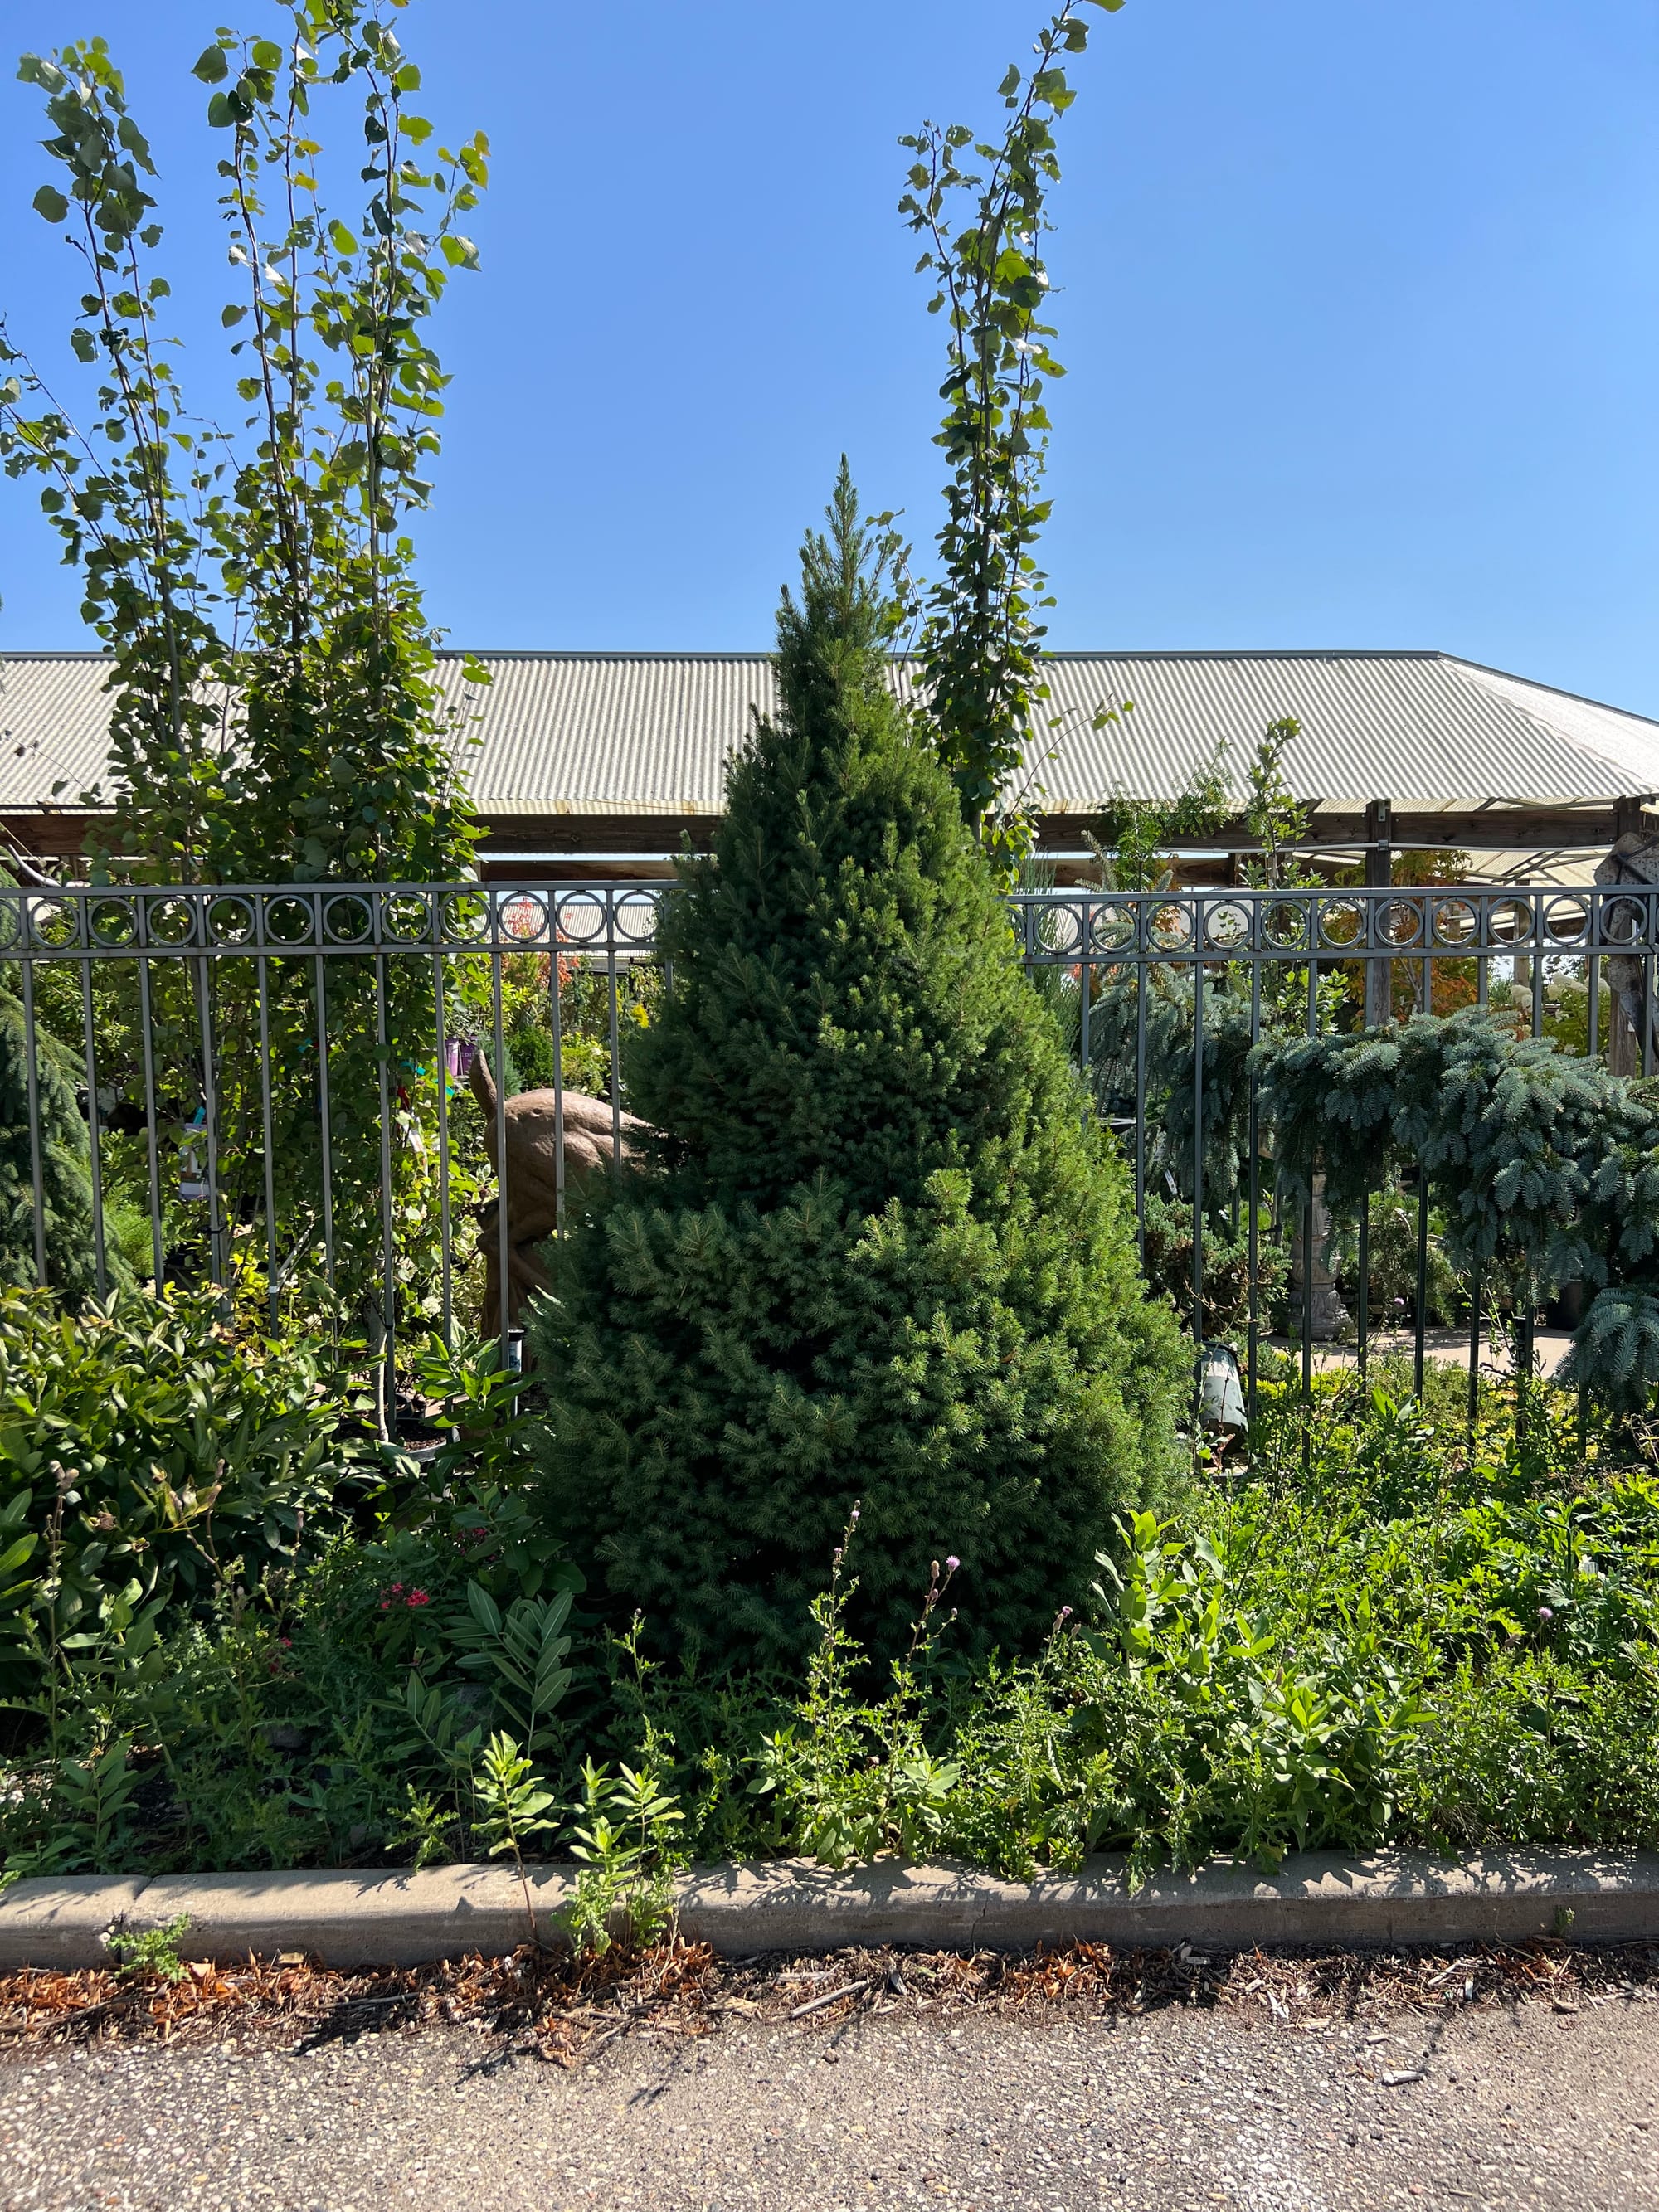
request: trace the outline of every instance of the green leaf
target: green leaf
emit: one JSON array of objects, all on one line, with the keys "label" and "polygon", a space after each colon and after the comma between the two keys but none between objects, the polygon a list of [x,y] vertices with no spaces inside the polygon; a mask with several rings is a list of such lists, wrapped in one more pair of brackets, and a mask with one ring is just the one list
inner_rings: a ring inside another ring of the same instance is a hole
[{"label": "green leaf", "polygon": [[210,126],[216,129],[233,127],[240,119],[240,112],[230,94],[222,92],[214,94],[209,103],[207,118]]},{"label": "green leaf", "polygon": [[1022,81],[1021,72],[1017,65],[1011,64],[999,88],[999,94],[1005,98],[1012,96],[1018,89]]},{"label": "green leaf", "polygon": [[28,1559],[35,1549],[39,1540],[38,1534],[32,1532],[17,1539],[0,1556],[0,1577],[10,1574]]},{"label": "green leaf", "polygon": [[63,73],[56,64],[45,58],[31,53],[21,55],[16,75],[20,82],[36,83],[51,94],[62,90],[65,81]]},{"label": "green leaf", "polygon": [[441,248],[445,259],[453,266],[461,266],[476,270],[478,266],[477,249],[472,240],[459,234],[447,234],[441,240]]},{"label": "green leaf", "polygon": [[77,359],[85,363],[91,363],[96,357],[95,342],[91,332],[83,328],[76,327],[70,332],[70,343]]},{"label": "green leaf", "polygon": [[400,93],[410,93],[421,89],[421,74],[417,66],[410,62],[405,64],[397,71],[392,82]]},{"label": "green leaf", "polygon": [[62,222],[66,217],[69,210],[69,202],[64,194],[53,186],[43,185],[35,193],[32,204],[37,212],[52,223]]},{"label": "green leaf", "polygon": [[245,318],[249,309],[244,305],[228,305],[222,311],[222,325],[228,329],[233,327]]},{"label": "green leaf", "polygon": [[339,220],[334,219],[329,223],[329,238],[336,252],[343,257],[349,257],[358,252],[359,241],[354,234]]},{"label": "green leaf", "polygon": [[222,82],[228,74],[228,67],[224,49],[215,43],[204,50],[192,66],[192,74],[204,83],[212,84]]}]

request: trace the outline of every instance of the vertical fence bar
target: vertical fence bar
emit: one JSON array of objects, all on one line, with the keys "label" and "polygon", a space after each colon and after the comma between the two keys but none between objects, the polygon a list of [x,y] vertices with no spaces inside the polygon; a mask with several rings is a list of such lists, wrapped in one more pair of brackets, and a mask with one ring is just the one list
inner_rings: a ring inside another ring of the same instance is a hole
[{"label": "vertical fence bar", "polygon": [[492,939],[490,953],[495,1073],[497,1205],[498,1322],[501,1368],[504,1373],[508,1368],[510,1245],[507,1208],[508,1201],[506,1120],[507,1081],[502,1003],[502,964],[504,955],[498,934],[501,926],[501,910],[492,902],[491,911],[497,934]]},{"label": "vertical fence bar", "polygon": [[[1645,1078],[1652,1073],[1653,997],[1655,977],[1654,953],[1649,949],[1643,952],[1643,1028],[1640,1043],[1640,1073]],[[1650,935],[1651,929],[1652,910],[1649,908]]]},{"label": "vertical fence bar", "polygon": [[1426,1165],[1419,1159],[1418,1169],[1419,1182],[1413,1345],[1414,1395],[1420,1404],[1423,1395],[1425,1353],[1425,1312],[1427,1291],[1427,1256],[1429,1230],[1429,1178]]},{"label": "vertical fence bar", "polygon": [[[1204,1020],[1203,994],[1204,975],[1202,962],[1195,958],[1193,969],[1194,994],[1193,1099],[1193,1257],[1191,1268],[1194,1341],[1200,1355],[1205,1340],[1202,1304],[1204,1213],[1203,1106]],[[1202,910],[1200,902],[1195,903],[1195,928],[1202,932]],[[1195,943],[1195,953],[1202,948]]]},{"label": "vertical fence bar", "polygon": [[[1312,1325],[1315,1215],[1313,1176],[1310,1173],[1308,1196],[1304,1205],[1302,1228],[1303,1267],[1302,1334],[1303,1401],[1301,1459],[1304,1479],[1310,1470],[1312,1416]],[[1306,1014],[1307,1035],[1316,1037],[1318,1032],[1318,963],[1314,951],[1316,916],[1311,899],[1308,907],[1308,994]]]},{"label": "vertical fence bar", "polygon": [[[380,1364],[384,1435],[395,1441],[397,1431],[396,1381],[398,1318],[392,1194],[392,1126],[390,1069],[391,1040],[387,1004],[386,954],[382,949],[374,955],[376,1006],[376,1051],[380,1114],[380,1185],[379,1196],[382,1239],[382,1358]],[[374,898],[372,917],[376,939],[382,936],[383,913],[378,896]]]},{"label": "vertical fence bar", "polygon": [[[199,955],[192,963],[198,998],[198,1024],[202,1056],[204,1129],[207,1170],[209,1221],[210,1280],[222,1289],[228,1275],[221,1244],[223,1235],[219,1168],[218,1103],[216,1075],[216,1057],[212,1013],[212,978],[207,957]],[[198,908],[198,926],[204,934],[208,927],[208,908],[203,904]]]},{"label": "vertical fence bar", "polygon": [[26,1068],[26,1095],[30,1145],[34,1249],[37,1282],[44,1289],[48,1282],[46,1239],[43,1151],[39,1090],[38,1045],[34,1003],[33,960],[26,951],[20,961]]},{"label": "vertical fence bar", "polygon": [[1370,1273],[1370,1231],[1369,1218],[1370,1186],[1367,1181],[1360,1194],[1358,1228],[1357,1304],[1358,1370],[1362,1389],[1368,1380]]},{"label": "vertical fence bar", "polygon": [[559,948],[561,933],[556,924],[557,895],[550,892],[549,901],[552,941],[550,967],[555,1107],[555,1165],[556,1234],[563,1236],[565,1224],[566,1166],[564,1133],[564,1090],[562,1071],[562,984]]},{"label": "vertical fence bar", "polygon": [[154,1025],[149,957],[141,951],[138,957],[141,1042],[144,1073],[148,1174],[151,1221],[155,1288],[159,1297],[165,1281],[164,1231],[160,1187],[158,1119],[159,1107],[155,1074]]},{"label": "vertical fence bar", "polygon": [[1468,1399],[1468,1425],[1470,1442],[1472,1446],[1478,1415],[1480,1368],[1482,1331],[1483,1271],[1478,1255],[1472,1266],[1470,1282],[1470,1334]]},{"label": "vertical fence bar", "polygon": [[[325,957],[319,949],[315,957],[315,975],[321,1179],[324,1227],[325,1277],[331,1295],[336,1293],[335,1236],[332,1183],[331,1124],[327,1023]],[[319,900],[314,903],[319,946],[322,943],[322,910]]]},{"label": "vertical fence bar", "polygon": [[1136,954],[1136,1065],[1135,1085],[1135,1202],[1139,1255],[1144,1268],[1146,1251],[1146,946],[1144,939],[1148,912],[1144,906],[1137,908]]},{"label": "vertical fence bar", "polygon": [[610,1080],[613,1146],[612,1176],[620,1176],[622,1164],[622,1112],[620,1096],[619,1000],[617,953],[616,943],[616,908],[611,894],[606,893]]},{"label": "vertical fence bar", "polygon": [[278,1252],[275,1195],[271,1059],[270,1055],[268,957],[262,950],[256,957],[262,1086],[263,1180],[266,1230],[268,1314],[273,1331],[276,1326],[278,1298]]},{"label": "vertical fence bar", "polygon": [[[107,1290],[107,1262],[101,1176],[101,1120],[99,1104],[91,959],[84,955],[81,961],[85,1063],[88,1089],[88,1115],[96,1288],[101,1297]],[[83,905],[82,914],[83,927],[87,916]]]},{"label": "vertical fence bar", "polygon": [[1248,1419],[1253,1425],[1255,1419],[1259,1356],[1260,1143],[1258,1072],[1255,1054],[1260,1037],[1261,1010],[1261,962],[1258,956],[1250,962],[1251,990],[1249,1116],[1249,1220],[1247,1253]]},{"label": "vertical fence bar", "polygon": [[1079,985],[1081,994],[1079,1018],[1079,1060],[1086,1090],[1091,1091],[1089,1082],[1091,1055],[1092,953],[1094,939],[1093,919],[1089,903],[1085,899],[1081,905],[1079,959]]},{"label": "vertical fence bar", "polygon": [[1588,976],[1587,1042],[1588,1055],[1591,1060],[1598,1060],[1600,1052],[1599,1025],[1600,956],[1593,953],[1588,956],[1587,963]]},{"label": "vertical fence bar", "polygon": [[1541,903],[1534,897],[1531,919],[1531,937],[1534,951],[1531,965],[1532,977],[1531,1035],[1534,1040],[1542,1036],[1544,997],[1544,966],[1542,927],[1544,916]]},{"label": "vertical fence bar", "polygon": [[[449,1041],[447,1035],[444,996],[444,952],[440,945],[432,955],[436,1054],[438,1129],[438,1168],[441,1238],[441,1326],[445,1347],[453,1349],[453,1268],[451,1253],[451,1200],[448,1097],[449,1073]],[[433,910],[434,939],[441,939],[443,927],[441,902]]]}]

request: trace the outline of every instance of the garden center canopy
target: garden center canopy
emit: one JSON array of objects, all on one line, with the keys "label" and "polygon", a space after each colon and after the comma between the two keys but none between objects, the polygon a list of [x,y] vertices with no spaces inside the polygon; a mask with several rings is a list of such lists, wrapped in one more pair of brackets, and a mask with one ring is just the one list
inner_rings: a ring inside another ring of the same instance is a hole
[{"label": "garden center canopy", "polygon": [[[1368,803],[1391,800],[1393,845],[1472,848],[1480,874],[1576,879],[1659,791],[1659,722],[1434,651],[1057,653],[1046,664],[1053,696],[1034,726],[1026,756],[1043,848],[1057,854],[1084,848],[1086,834],[1110,840],[1115,799],[1171,799],[1217,756],[1235,792],[1250,751],[1270,722],[1293,714],[1303,727],[1283,762],[1291,788],[1311,805],[1310,842],[1337,858],[1365,841]],[[493,682],[468,698],[459,653],[442,656],[445,687],[476,719],[471,789],[486,831],[485,863],[497,872],[650,871],[683,844],[706,845],[720,814],[726,761],[775,696],[772,662],[766,653],[525,652],[481,653]],[[109,705],[101,654],[21,652],[5,657],[0,699],[0,822],[17,848],[46,858],[78,852],[88,821],[80,799],[104,771]],[[1214,841],[1230,852],[1249,848],[1241,822]],[[899,664],[894,683],[907,690],[911,671]]]}]

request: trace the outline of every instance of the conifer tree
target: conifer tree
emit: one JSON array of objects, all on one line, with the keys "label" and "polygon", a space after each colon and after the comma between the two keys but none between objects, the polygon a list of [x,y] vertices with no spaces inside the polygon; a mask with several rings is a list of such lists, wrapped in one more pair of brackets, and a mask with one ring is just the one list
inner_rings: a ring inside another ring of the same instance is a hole
[{"label": "conifer tree", "polygon": [[[47,1279],[52,1287],[76,1300],[95,1289],[89,1140],[64,1048],[36,1029],[36,1106],[40,1146],[40,1181]],[[35,1152],[31,1140],[26,1030],[22,1007],[0,970],[0,1283],[33,1286],[38,1280],[35,1234]]]},{"label": "conifer tree", "polygon": [[956,1555],[962,1631],[974,1647],[1027,1648],[1086,1592],[1116,1511],[1153,1492],[1170,1465],[1186,1368],[1172,1317],[1139,1284],[1124,1170],[1093,1121],[1051,1018],[1023,975],[992,866],[965,827],[951,778],[893,702],[885,681],[888,545],[863,532],[844,462],[823,535],[806,537],[799,604],[786,592],[777,623],[781,709],[734,765],[714,858],[685,862],[661,927],[674,985],[660,1018],[634,1044],[629,1103],[659,1131],[654,1165],[599,1192],[555,1257],[556,1293],[534,1323],[550,1411],[542,1453],[549,1501],[617,1613],[643,1607],[661,1631],[716,1659],[791,1659],[811,1633],[808,1609],[856,1502],[860,1626],[878,1650],[902,1648],[932,1560]]}]

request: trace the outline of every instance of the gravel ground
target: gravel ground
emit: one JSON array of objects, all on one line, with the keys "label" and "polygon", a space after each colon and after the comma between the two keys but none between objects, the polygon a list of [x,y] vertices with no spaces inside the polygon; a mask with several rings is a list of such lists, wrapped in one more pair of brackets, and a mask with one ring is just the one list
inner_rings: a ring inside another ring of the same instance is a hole
[{"label": "gravel ground", "polygon": [[1566,2012],[1543,2002],[1476,2006],[1437,2019],[1407,2008],[1388,2022],[1265,2025],[1177,2006],[1139,2016],[969,2015],[957,2025],[860,2014],[836,2028],[732,2021],[701,2039],[636,2033],[571,2072],[506,2050],[499,2039],[465,2027],[373,2033],[301,2052],[229,2040],[185,2051],[148,2044],[58,2049],[0,2069],[0,2199],[8,2211],[203,2206],[325,2212],[406,2205],[534,2212],[629,2207],[680,2212],[796,2212],[944,2204],[963,2212],[1065,2212],[1109,2204],[1179,2212],[1348,2212],[1348,2208],[1659,2208],[1659,2000],[1640,1991]]}]

